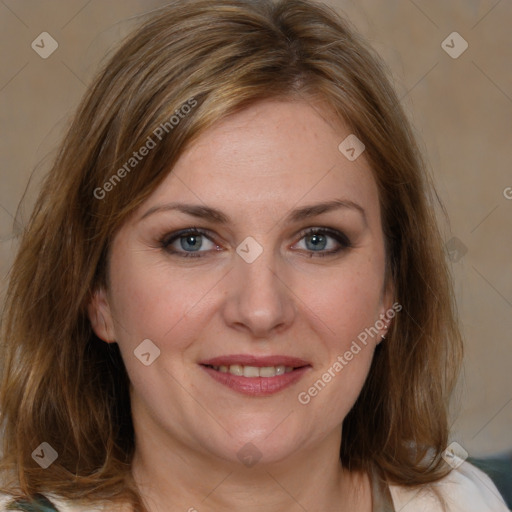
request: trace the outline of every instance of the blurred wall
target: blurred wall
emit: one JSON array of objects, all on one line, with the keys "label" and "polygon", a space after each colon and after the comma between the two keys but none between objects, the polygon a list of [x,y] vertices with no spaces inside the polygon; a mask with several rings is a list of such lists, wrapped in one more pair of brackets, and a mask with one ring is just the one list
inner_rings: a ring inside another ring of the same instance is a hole
[{"label": "blurred wall", "polygon": [[[388,64],[401,99],[411,118],[429,162],[451,222],[444,226],[447,254],[452,266],[466,345],[465,370],[454,409],[453,438],[473,456],[489,455],[512,449],[512,168],[512,65],[512,2],[501,0],[414,0],[360,1],[328,0],[328,4],[346,16],[370,41]],[[137,23],[139,15],[166,3],[156,0],[46,0],[3,0],[0,4],[1,45],[0,92],[1,137],[0,142],[0,250],[1,294],[5,293],[6,278],[16,247],[16,235],[23,227],[42,177],[49,165],[73,111],[107,50]],[[26,198],[16,218],[17,207],[30,180]]]}]

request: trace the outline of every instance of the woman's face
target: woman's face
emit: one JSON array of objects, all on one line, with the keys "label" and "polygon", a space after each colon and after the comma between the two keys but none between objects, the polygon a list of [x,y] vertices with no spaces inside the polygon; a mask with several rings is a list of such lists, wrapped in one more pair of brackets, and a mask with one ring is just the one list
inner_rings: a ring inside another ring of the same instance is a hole
[{"label": "woman's face", "polygon": [[181,157],[169,175],[115,237],[110,254],[110,290],[98,292],[90,310],[94,328],[102,339],[118,342],[131,382],[132,412],[139,445],[151,445],[156,450],[179,447],[200,455],[233,460],[275,462],[330,440],[339,443],[342,421],[354,403],[367,376],[375,347],[385,330],[362,337],[391,306],[391,294],[384,287],[385,257],[377,188],[364,153],[352,162],[337,147],[351,132],[305,102],[271,102],[267,100],[228,118],[203,134]]}]

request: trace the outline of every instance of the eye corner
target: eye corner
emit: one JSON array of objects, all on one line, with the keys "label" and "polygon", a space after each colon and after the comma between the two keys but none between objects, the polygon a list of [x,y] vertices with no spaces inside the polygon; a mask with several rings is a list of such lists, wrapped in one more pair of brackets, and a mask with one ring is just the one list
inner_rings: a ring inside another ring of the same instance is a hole
[{"label": "eye corner", "polygon": [[[163,251],[169,255],[176,256],[183,258],[203,258],[207,256],[213,251],[218,252],[225,250],[221,245],[217,243],[209,231],[202,228],[192,227],[183,229],[166,233],[158,238],[157,244]],[[181,250],[177,250],[172,247],[174,243],[182,238],[186,238],[188,236],[192,236],[201,237],[201,246],[204,244],[203,239],[206,239],[213,247],[209,249],[192,251]]]},{"label": "eye corner", "polygon": [[[336,256],[353,247],[353,245],[349,237],[343,232],[337,229],[328,227],[309,227],[300,231],[298,235],[299,239],[292,247],[293,249],[306,254],[308,258],[317,257]],[[334,239],[338,247],[334,249],[316,251],[308,249],[295,249],[295,246],[308,236],[314,236],[316,235],[323,236],[327,239]]]}]

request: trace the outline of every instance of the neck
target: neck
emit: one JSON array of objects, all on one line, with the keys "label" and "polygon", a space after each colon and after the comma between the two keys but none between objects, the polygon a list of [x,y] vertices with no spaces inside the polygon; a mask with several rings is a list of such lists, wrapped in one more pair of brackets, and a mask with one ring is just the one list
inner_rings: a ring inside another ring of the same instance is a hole
[{"label": "neck", "polygon": [[338,432],[334,432],[312,449],[302,451],[298,450],[283,461],[267,464],[257,463],[249,468],[239,462],[227,461],[180,444],[167,436],[145,431],[143,435],[137,436],[135,457],[133,463],[133,475],[149,512],[216,512],[226,510],[237,510],[245,512],[296,512],[347,511],[352,510],[371,511],[371,495],[369,479],[364,475],[351,473],[342,467],[339,458],[339,449],[341,438],[341,427]]}]

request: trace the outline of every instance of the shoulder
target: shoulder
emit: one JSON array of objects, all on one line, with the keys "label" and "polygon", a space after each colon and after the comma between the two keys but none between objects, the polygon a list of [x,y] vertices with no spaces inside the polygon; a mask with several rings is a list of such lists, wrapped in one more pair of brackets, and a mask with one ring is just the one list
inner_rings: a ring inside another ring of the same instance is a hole
[{"label": "shoulder", "polygon": [[454,469],[443,479],[430,485],[418,489],[395,485],[390,485],[390,490],[396,510],[403,512],[437,512],[439,508],[439,502],[435,495],[436,491],[445,500],[447,512],[510,512],[496,487],[489,477],[479,469],[467,462],[463,462],[458,468]]}]

